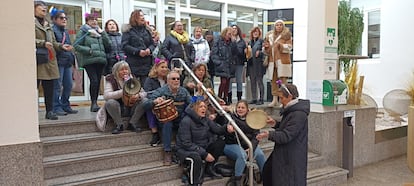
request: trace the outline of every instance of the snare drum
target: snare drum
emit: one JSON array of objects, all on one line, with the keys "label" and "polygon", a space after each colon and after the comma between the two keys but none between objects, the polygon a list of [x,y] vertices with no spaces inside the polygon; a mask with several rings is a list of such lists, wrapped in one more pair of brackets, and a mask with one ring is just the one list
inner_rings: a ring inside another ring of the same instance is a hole
[{"label": "snare drum", "polygon": [[160,122],[165,123],[173,120],[177,118],[178,116],[178,112],[175,105],[174,106],[174,101],[171,99],[167,99],[169,100],[164,100],[163,102],[158,104],[154,106],[153,111],[154,114]]}]

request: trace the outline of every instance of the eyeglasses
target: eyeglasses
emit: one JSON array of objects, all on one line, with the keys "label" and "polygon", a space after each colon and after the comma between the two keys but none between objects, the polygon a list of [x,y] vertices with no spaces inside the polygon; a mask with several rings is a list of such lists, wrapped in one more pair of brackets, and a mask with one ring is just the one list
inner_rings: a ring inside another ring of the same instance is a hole
[{"label": "eyeglasses", "polygon": [[68,20],[68,18],[66,17],[59,17],[60,20]]},{"label": "eyeglasses", "polygon": [[180,80],[180,78],[178,77],[172,77],[171,80]]}]

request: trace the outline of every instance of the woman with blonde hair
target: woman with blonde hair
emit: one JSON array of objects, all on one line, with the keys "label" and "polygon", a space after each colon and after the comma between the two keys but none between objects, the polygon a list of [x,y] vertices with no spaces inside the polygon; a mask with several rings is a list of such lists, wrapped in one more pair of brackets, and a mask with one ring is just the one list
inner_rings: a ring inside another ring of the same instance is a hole
[{"label": "woman with blonde hair", "polygon": [[[165,85],[167,81],[167,74],[169,73],[168,64],[166,60],[157,58],[154,60],[154,64],[149,73],[148,77],[145,82],[143,87],[145,91],[151,94],[151,92]],[[146,113],[147,118],[149,127],[151,130],[152,134],[152,138],[150,142],[150,145],[155,147],[156,146],[160,143],[160,137],[158,131],[158,124],[155,116],[151,110],[147,110]]]},{"label": "woman with blonde hair", "polygon": [[210,56],[210,48],[208,43],[206,39],[203,38],[202,31],[203,30],[202,27],[198,26],[197,25],[194,29],[194,33],[193,31],[194,37],[190,39],[193,44],[195,49],[195,61],[193,61],[197,64],[200,63],[207,64],[209,60]]},{"label": "woman with blonde hair", "polygon": [[[283,20],[276,20],[274,26],[274,30],[267,33],[264,42],[264,51],[267,55],[266,64],[274,63],[273,69],[268,69],[267,73],[274,73],[266,75],[271,78],[273,101],[268,106],[278,106],[278,90],[279,88],[276,81],[281,80],[285,84],[287,83],[287,79],[292,76],[291,65],[291,61],[290,52],[292,48],[292,34],[286,26]],[[269,67],[273,67],[270,64]]]}]

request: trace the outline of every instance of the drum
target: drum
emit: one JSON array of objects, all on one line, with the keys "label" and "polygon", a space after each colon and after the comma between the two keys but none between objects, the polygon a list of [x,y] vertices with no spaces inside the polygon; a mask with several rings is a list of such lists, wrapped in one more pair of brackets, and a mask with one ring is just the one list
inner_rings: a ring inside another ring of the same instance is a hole
[{"label": "drum", "polygon": [[122,100],[125,106],[131,107],[136,103],[132,101],[131,102],[131,97],[139,93],[141,88],[141,85],[138,79],[134,78],[132,78],[128,80],[124,83],[123,90],[123,95]]},{"label": "drum", "polygon": [[267,115],[264,111],[260,110],[251,110],[253,111],[249,111],[246,117],[246,122],[249,127],[253,129],[261,129],[265,127],[267,123],[266,122],[268,116]]},{"label": "drum", "polygon": [[163,102],[158,104],[154,106],[153,111],[154,114],[160,122],[165,123],[173,120],[177,118],[178,116],[178,112],[175,105],[174,106],[174,101],[171,99],[167,99],[169,100],[164,100]]}]

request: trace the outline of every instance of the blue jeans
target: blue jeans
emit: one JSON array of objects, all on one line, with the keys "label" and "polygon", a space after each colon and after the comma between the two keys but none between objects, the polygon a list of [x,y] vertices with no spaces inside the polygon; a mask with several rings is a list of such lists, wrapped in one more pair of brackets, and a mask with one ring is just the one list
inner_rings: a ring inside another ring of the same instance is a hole
[{"label": "blue jeans", "polygon": [[[246,165],[247,158],[247,154],[245,150],[241,148],[238,144],[226,144],[224,148],[224,154],[231,159],[236,161],[235,164],[235,176],[240,176],[242,175]],[[260,147],[256,147],[254,154],[255,159],[259,168],[260,172],[262,172],[266,159],[265,161],[265,156],[263,152]]]},{"label": "blue jeans", "polygon": [[68,67],[58,66],[60,76],[59,79],[55,80],[54,83],[54,92],[53,107],[53,111],[56,112],[62,112],[66,110],[70,110],[70,105],[69,98],[71,94],[73,84],[72,75],[72,67],[70,66]]},{"label": "blue jeans", "polygon": [[[244,65],[234,65],[236,66],[235,71],[235,75],[237,88],[237,92],[243,92],[243,85],[242,87],[243,79],[243,73]],[[231,92],[232,87],[230,83],[229,93],[230,92]]]}]

